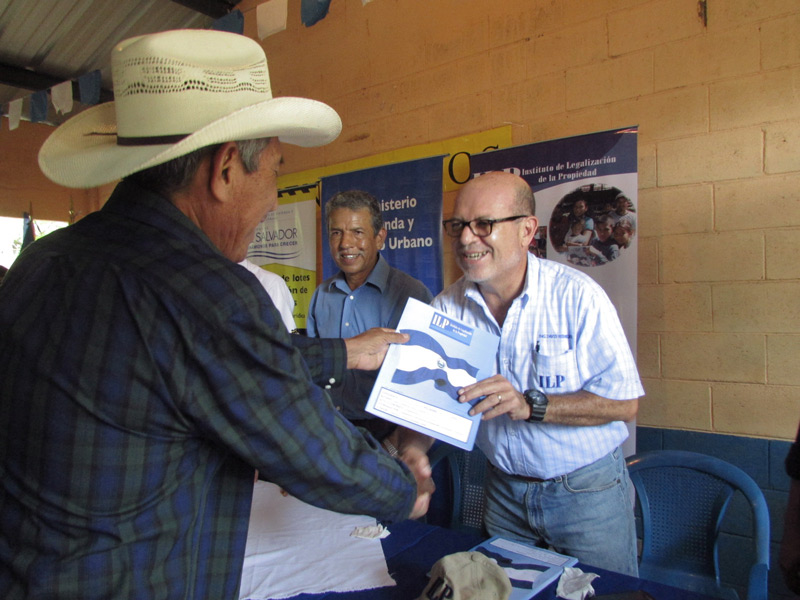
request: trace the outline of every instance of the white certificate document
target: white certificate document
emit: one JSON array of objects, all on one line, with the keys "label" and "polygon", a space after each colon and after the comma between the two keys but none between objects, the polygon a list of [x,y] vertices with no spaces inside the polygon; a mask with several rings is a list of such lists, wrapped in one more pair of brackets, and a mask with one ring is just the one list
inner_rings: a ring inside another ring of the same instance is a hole
[{"label": "white certificate document", "polygon": [[367,411],[387,420],[426,434],[466,450],[472,450],[481,415],[471,416],[467,413],[475,403],[458,403],[456,390],[494,374],[499,337],[465,324],[415,299],[409,299],[396,329],[411,336],[409,343],[390,346],[366,406]]}]

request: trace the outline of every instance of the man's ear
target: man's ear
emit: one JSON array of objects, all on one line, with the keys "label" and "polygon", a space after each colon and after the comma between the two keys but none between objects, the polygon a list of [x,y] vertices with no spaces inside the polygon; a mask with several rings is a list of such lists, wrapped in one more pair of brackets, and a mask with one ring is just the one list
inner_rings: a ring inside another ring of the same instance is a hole
[{"label": "man's ear", "polygon": [[524,219],[523,227],[520,228],[521,237],[525,247],[529,246],[538,228],[538,219],[534,216],[529,216]]},{"label": "man's ear", "polygon": [[237,169],[241,169],[238,148],[235,142],[225,142],[212,154],[211,159],[209,173],[209,187],[214,197],[221,201],[227,201],[234,198],[234,189],[236,181]]},{"label": "man's ear", "polygon": [[378,250],[383,249],[386,238],[388,233],[386,228],[384,227],[378,232],[377,237],[379,238],[379,242],[377,244]]}]

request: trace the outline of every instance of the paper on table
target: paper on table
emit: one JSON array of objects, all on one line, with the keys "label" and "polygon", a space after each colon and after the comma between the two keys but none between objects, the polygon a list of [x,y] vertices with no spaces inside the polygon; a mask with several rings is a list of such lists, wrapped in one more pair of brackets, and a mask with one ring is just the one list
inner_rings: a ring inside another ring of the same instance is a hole
[{"label": "paper on table", "polygon": [[377,523],[372,517],[344,515],[312,506],[290,496],[283,496],[274,484],[259,481],[255,484],[240,592],[240,599],[254,600],[287,598],[302,593],[342,592],[396,585],[389,574],[379,538],[366,539],[350,536],[356,527],[373,526]]}]

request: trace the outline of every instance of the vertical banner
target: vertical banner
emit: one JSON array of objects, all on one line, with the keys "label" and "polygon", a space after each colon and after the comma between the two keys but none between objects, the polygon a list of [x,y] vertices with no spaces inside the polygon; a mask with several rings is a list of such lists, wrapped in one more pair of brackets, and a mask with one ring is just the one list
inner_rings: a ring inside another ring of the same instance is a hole
[{"label": "vertical banner", "polygon": [[[505,170],[519,175],[529,183],[535,194],[539,231],[529,250],[541,257],[568,264],[588,274],[602,286],[615,306],[634,357],[636,353],[638,250],[637,239],[638,195],[637,144],[638,126],[577,136],[504,149],[472,156],[470,162],[473,177],[489,171]],[[635,424],[628,423],[631,436],[625,446],[626,454],[633,453],[635,444]]]},{"label": "vertical banner", "polygon": [[311,296],[317,284],[316,269],[316,211],[318,188],[317,184],[279,190],[279,206],[262,221],[257,228],[247,256],[250,261],[281,276],[287,284],[295,302],[293,314],[297,328],[303,330],[306,326],[306,320]]},{"label": "vertical banner", "polygon": [[327,200],[340,191],[357,189],[369,192],[379,200],[388,235],[382,254],[389,264],[422,281],[434,295],[442,290],[443,280],[441,225],[442,203],[442,156],[428,158],[381,166],[322,178],[322,255],[323,279],[331,278],[338,270],[330,254],[325,207]]}]

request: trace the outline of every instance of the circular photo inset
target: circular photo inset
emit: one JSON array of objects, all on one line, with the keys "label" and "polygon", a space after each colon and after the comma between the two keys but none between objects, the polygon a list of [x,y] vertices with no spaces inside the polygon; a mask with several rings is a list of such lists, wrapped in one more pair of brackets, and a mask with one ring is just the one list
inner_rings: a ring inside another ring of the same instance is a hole
[{"label": "circular photo inset", "polygon": [[567,262],[578,266],[591,267],[604,265],[618,258],[623,251],[628,248],[636,233],[636,207],[624,192],[615,187],[602,184],[585,184],[565,195],[558,203],[552,213],[548,229],[548,235],[555,250],[566,257]]}]

